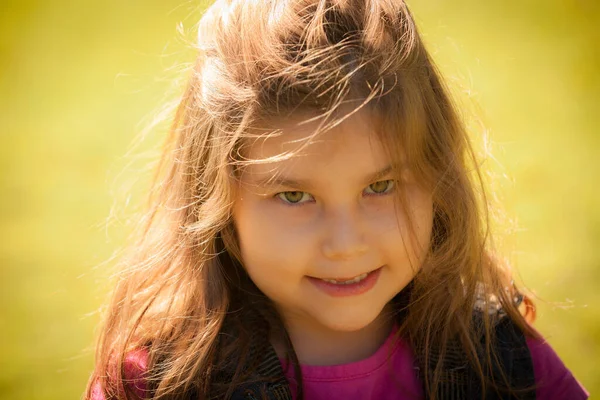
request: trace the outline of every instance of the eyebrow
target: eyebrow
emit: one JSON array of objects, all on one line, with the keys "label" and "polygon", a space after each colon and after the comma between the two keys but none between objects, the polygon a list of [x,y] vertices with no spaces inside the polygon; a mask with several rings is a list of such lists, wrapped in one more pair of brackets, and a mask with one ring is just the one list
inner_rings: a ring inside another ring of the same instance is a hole
[{"label": "eyebrow", "polygon": [[[278,175],[272,176],[255,181],[254,184],[261,187],[268,186],[266,187],[278,186],[307,189],[309,189],[313,186],[309,180],[286,177],[280,174]],[[363,184],[375,182],[390,173],[395,169],[395,165],[388,165],[388,166],[365,177]]]}]

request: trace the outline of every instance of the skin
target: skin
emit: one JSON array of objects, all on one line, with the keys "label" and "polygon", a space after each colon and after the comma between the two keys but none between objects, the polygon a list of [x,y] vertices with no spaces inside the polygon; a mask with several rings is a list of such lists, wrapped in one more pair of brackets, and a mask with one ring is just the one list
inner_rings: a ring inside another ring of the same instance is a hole
[{"label": "skin", "polygon": [[[414,236],[409,235],[407,218],[395,204],[396,177],[392,172],[376,175],[394,163],[385,152],[373,129],[375,125],[369,114],[357,113],[338,126],[322,134],[299,151],[299,147],[316,129],[316,123],[298,124],[301,119],[271,122],[283,134],[256,141],[247,150],[246,157],[256,160],[274,157],[286,152],[297,152],[292,158],[251,165],[244,169],[235,196],[233,217],[238,236],[244,267],[257,287],[274,302],[285,324],[300,362],[309,365],[332,365],[360,360],[374,353],[388,335],[393,321],[388,316],[390,300],[406,286],[418,271],[429,245],[433,219],[431,195],[411,179],[410,171],[404,170],[400,176],[414,224]],[[320,290],[308,277],[327,279],[347,279],[381,268],[381,273],[374,287],[366,293],[345,297],[334,297]],[[283,351],[280,339],[271,338],[280,356]],[[269,183],[264,181],[278,176],[277,182]]]}]

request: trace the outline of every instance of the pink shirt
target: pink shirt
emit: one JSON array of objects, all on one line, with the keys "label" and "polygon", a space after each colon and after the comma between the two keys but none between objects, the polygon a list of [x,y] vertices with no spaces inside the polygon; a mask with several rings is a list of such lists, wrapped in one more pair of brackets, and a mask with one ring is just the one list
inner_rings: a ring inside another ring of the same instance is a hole
[{"label": "pink shirt", "polygon": [[[411,350],[404,342],[400,341],[394,344],[394,333],[398,329],[394,329],[383,344],[373,355],[366,359],[348,364],[329,366],[312,366],[302,365],[301,367],[305,400],[326,399],[365,399],[396,400],[423,399],[423,390],[413,367],[413,355]],[[281,360],[294,400],[297,384],[294,378],[294,369],[287,366],[285,360]]]},{"label": "pink shirt", "polygon": [[[394,330],[380,348],[370,357],[360,361],[342,365],[326,366],[315,366],[301,365],[305,400],[356,399],[403,400],[424,399],[423,390],[413,367],[414,356],[411,350],[403,340],[394,343],[393,336]],[[576,400],[588,398],[588,394],[562,362],[554,351],[546,342],[533,339],[526,339],[532,358],[537,388],[536,393],[537,400]],[[294,378],[294,368],[288,368],[285,361],[281,361],[294,398],[297,384]]]}]

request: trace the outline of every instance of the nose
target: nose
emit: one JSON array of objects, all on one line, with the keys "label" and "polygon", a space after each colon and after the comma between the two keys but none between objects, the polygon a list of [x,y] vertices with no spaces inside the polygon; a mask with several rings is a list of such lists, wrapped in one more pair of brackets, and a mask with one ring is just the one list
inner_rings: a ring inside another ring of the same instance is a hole
[{"label": "nose", "polygon": [[325,257],[332,260],[347,260],[359,257],[367,252],[368,246],[365,240],[365,231],[360,219],[358,213],[352,210],[338,210],[325,218],[327,227],[325,236],[322,245],[322,251]]}]

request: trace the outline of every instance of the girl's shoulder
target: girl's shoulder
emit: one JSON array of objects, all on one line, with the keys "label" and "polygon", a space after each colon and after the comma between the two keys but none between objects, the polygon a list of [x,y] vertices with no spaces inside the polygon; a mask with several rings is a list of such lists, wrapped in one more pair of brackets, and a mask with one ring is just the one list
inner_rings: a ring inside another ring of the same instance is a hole
[{"label": "girl's shoulder", "polygon": [[[516,346],[502,350],[503,345],[499,344],[497,348],[500,352],[501,357],[505,356],[519,364],[517,368],[525,368],[529,373],[533,372],[532,380],[536,388],[536,400],[572,400],[587,399],[589,394],[566,366],[548,342],[532,325],[535,315],[535,308],[529,300],[517,292],[514,302],[535,334],[533,336],[527,335],[518,328],[514,321],[505,313],[500,306],[493,311],[488,310],[488,312],[497,314],[496,334],[499,335],[500,343],[509,343],[509,347]],[[517,357],[521,357],[521,361],[516,361]],[[483,309],[476,309],[476,314]],[[518,335],[522,339],[515,339]]]}]

